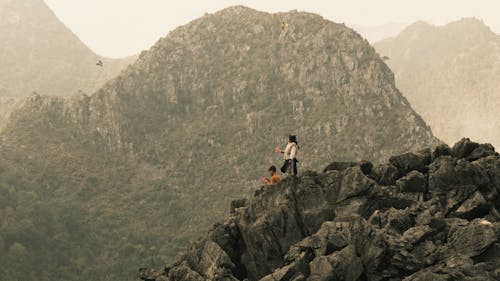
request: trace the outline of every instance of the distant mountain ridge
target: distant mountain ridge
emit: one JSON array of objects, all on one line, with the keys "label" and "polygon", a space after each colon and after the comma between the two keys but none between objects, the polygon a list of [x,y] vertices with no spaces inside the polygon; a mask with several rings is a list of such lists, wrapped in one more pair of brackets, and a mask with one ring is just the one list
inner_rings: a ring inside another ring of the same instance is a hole
[{"label": "distant mountain ridge", "polygon": [[[54,272],[64,272],[75,280],[97,280],[101,279],[128,280],[135,272],[136,265],[145,260],[157,265],[171,259],[188,240],[199,235],[199,229],[210,224],[226,214],[227,203],[252,191],[271,164],[280,165],[283,157],[273,152],[275,147],[284,145],[290,133],[298,135],[301,152],[300,171],[324,166],[333,159],[382,161],[393,154],[419,149],[439,143],[429,128],[394,85],[394,75],[375,51],[360,35],[343,25],[328,21],[317,15],[301,12],[270,14],[239,6],[202,17],[172,31],[149,50],[142,53],[136,62],[92,95],[80,95],[67,98],[31,95],[1,136],[1,160],[27,180],[23,185],[30,195],[12,202],[10,208],[43,204],[58,206],[55,215],[64,210],[72,210],[61,227],[58,223],[41,233],[62,232],[60,245],[64,250],[48,247],[34,247],[32,241],[10,238],[7,248],[17,242],[32,252],[71,261],[59,269],[48,271],[43,268],[55,268],[51,258],[30,268],[44,272],[48,281]],[[75,247],[87,247],[87,251],[72,251]],[[78,277],[70,274],[80,269]]]},{"label": "distant mountain ridge", "polygon": [[95,64],[101,57],[94,53],[77,38],[56,16],[42,0],[0,0],[0,55],[2,62],[0,69],[0,86],[11,96],[27,96],[35,91],[41,94],[49,95],[64,96],[75,94],[80,90],[86,93],[91,93],[101,87],[103,83],[117,75],[124,67],[134,61],[133,57],[126,59],[105,59],[105,68],[98,68]]},{"label": "distant mountain ridge", "polygon": [[[80,92],[91,94],[135,60],[135,56],[122,59],[111,59],[103,58],[96,54],[83,43],[63,24],[42,0],[0,0],[0,95],[2,99],[0,107],[0,125],[4,124],[11,111],[21,104],[21,100],[35,92],[46,95],[61,96],[67,96],[76,94]],[[104,67],[95,66],[98,60],[104,60]],[[10,101],[4,103],[4,99]]]},{"label": "distant mountain ridge", "polygon": [[500,120],[500,114],[498,110],[500,103],[500,36],[494,32],[480,20],[472,18],[467,18],[442,26],[434,26],[421,21],[411,25],[395,38],[384,40],[373,44],[379,53],[390,58],[387,62],[396,75],[396,83],[410,102],[429,124],[438,137],[449,143],[462,136],[469,136],[484,142],[490,142],[498,146],[500,145],[500,123],[493,120]]}]

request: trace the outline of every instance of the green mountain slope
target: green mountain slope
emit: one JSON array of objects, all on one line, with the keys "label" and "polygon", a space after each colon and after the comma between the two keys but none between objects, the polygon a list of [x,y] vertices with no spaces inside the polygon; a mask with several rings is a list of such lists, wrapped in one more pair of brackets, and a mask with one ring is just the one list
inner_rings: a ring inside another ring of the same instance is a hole
[{"label": "green mountain slope", "polygon": [[[144,261],[157,265],[169,260],[187,240],[202,235],[199,231],[226,214],[227,203],[252,191],[271,163],[281,164],[281,156],[273,153],[274,147],[284,144],[289,133],[298,134],[301,150],[300,169],[318,168],[334,160],[382,160],[395,153],[417,149],[437,143],[430,130],[395,87],[393,74],[367,42],[351,29],[325,20],[317,15],[297,12],[269,14],[242,7],[232,7],[196,20],[173,31],[148,51],[142,53],[137,62],[93,95],[62,98],[33,95],[15,115],[3,135],[0,152],[4,162],[13,164],[9,173],[22,173],[32,197],[13,200],[13,210],[25,205],[29,210],[41,202],[55,207],[53,219],[70,208],[65,227],[54,224],[50,231],[61,234],[60,243],[68,246],[68,252],[50,248],[45,241],[39,242],[46,248],[37,248],[30,237],[21,241],[12,238],[4,245],[8,250],[18,243],[35,256],[64,257],[65,264],[49,258],[33,267],[52,279],[59,271],[71,275],[70,280],[133,280],[137,265]],[[18,193],[14,184],[6,196]],[[280,29],[282,19],[289,25],[285,30]],[[49,230],[37,233],[45,238]]]},{"label": "green mountain slope", "polygon": [[388,64],[395,73],[397,85],[417,111],[428,123],[439,138],[450,143],[463,136],[466,136],[500,146],[500,124],[493,120],[499,120],[500,94],[500,36],[494,33],[481,21],[470,18],[454,22],[444,26],[435,26],[421,22],[411,25],[397,37],[373,44],[382,56],[389,56]]}]

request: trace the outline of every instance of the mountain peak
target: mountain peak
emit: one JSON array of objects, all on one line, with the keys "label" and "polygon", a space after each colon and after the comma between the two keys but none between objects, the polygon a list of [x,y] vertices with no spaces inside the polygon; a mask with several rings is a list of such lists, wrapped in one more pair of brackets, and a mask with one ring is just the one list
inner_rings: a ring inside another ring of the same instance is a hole
[{"label": "mountain peak", "polygon": [[247,13],[254,13],[258,12],[258,11],[254,9],[247,6],[241,5],[236,5],[228,7],[216,12],[216,14],[221,13],[232,13],[236,14]]},{"label": "mountain peak", "polygon": [[447,33],[451,32],[456,33],[461,33],[482,34],[495,34],[491,31],[490,27],[485,24],[483,20],[476,18],[472,17],[468,17],[455,21],[451,22],[445,25],[436,25],[423,21],[418,21],[410,25],[401,32],[402,37],[403,36],[411,34],[416,34],[427,33],[430,31],[438,33]]},{"label": "mountain peak", "polygon": [[481,19],[480,19],[473,17],[466,17],[454,22],[452,22],[444,26],[443,28],[448,29],[455,30],[458,32],[462,31],[463,32],[474,32],[493,33],[488,25]]}]

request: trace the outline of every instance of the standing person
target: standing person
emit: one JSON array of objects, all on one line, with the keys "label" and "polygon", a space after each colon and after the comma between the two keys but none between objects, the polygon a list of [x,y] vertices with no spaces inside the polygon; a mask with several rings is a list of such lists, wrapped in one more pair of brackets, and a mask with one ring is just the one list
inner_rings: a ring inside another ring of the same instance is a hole
[{"label": "standing person", "polygon": [[289,135],[289,141],[285,149],[283,150],[277,148],[276,151],[284,154],[284,160],[285,160],[284,164],[281,168],[282,173],[287,173],[295,175],[297,175],[297,156],[299,148],[297,141],[297,139],[295,135],[291,135],[290,137]]},{"label": "standing person", "polygon": [[277,170],[275,166],[273,164],[268,170],[270,174],[270,176],[269,178],[265,177],[263,178],[263,182],[266,184],[271,185],[275,184],[281,181],[281,179],[279,175],[277,174]]}]

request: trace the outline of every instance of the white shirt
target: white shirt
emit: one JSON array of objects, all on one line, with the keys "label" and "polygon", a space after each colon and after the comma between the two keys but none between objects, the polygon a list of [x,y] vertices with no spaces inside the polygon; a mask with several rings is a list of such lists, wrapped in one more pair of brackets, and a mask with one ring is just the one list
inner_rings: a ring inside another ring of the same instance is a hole
[{"label": "white shirt", "polygon": [[295,159],[297,150],[297,147],[296,146],[292,146],[290,154],[290,159]]}]

